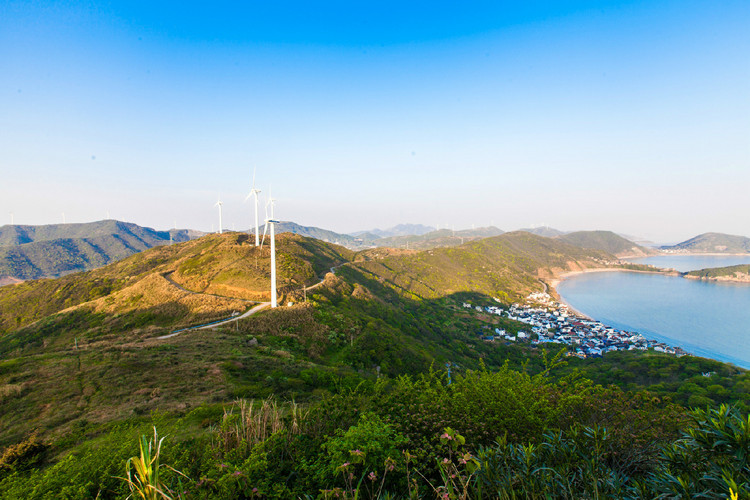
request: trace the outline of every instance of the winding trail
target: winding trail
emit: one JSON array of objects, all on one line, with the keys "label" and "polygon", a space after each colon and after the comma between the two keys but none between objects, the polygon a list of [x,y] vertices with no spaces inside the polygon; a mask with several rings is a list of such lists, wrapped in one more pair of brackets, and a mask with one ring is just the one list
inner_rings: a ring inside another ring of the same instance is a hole
[{"label": "winding trail", "polygon": [[[242,314],[204,324],[196,325],[180,329],[166,335],[155,337],[156,340],[168,339],[176,336],[186,331],[202,329],[210,329],[243,319],[255,314],[271,306],[271,302],[259,302],[246,299],[240,299],[213,294],[192,291],[184,288],[171,279],[171,272],[162,275],[170,284],[187,293],[199,295],[210,295],[210,296],[240,300],[258,304],[252,307]],[[324,283],[328,273],[326,273],[319,282],[304,288],[305,292],[309,291],[318,287]],[[346,262],[330,268],[330,273],[335,273],[335,269],[346,264]]]}]

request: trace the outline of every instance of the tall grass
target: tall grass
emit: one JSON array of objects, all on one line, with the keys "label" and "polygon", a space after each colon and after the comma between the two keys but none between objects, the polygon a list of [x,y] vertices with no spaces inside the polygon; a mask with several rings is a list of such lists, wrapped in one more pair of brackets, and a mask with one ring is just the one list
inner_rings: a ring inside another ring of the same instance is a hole
[{"label": "tall grass", "polygon": [[240,448],[250,449],[254,445],[264,441],[272,435],[281,431],[287,431],[288,436],[299,435],[309,414],[309,410],[303,409],[295,402],[280,404],[274,397],[270,397],[257,403],[253,400],[248,401],[243,399],[236,400],[224,413],[217,435],[220,447],[227,451]]}]

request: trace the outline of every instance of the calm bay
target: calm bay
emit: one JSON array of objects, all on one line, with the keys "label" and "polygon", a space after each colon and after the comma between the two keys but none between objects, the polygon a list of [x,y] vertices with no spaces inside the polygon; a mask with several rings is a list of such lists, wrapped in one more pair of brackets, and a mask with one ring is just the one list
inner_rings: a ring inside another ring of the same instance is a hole
[{"label": "calm bay", "polygon": [[[641,333],[646,337],[680,347],[692,354],[728,362],[750,370],[750,285],[744,284],[707,282],[657,274],[625,272],[599,272],[574,275],[563,280],[557,287],[558,294],[573,308],[590,317],[617,328]],[[684,269],[701,269],[693,266],[700,260],[689,261],[693,256],[665,257],[670,259],[679,258],[682,262],[675,263]],[[662,267],[679,268],[675,265],[653,262],[647,262]]]}]

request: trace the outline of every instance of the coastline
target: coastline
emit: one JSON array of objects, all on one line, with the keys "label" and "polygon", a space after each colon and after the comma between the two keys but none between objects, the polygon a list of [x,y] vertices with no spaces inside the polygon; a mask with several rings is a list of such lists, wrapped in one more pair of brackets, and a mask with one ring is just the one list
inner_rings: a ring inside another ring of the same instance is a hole
[{"label": "coastline", "polygon": [[[607,324],[616,328],[637,332],[644,336],[675,347],[680,347],[685,352],[692,355],[712,359],[731,364],[743,369],[750,369],[750,364],[746,359],[736,357],[722,349],[715,350],[708,346],[700,343],[696,343],[692,340],[657,332],[649,328],[641,328],[626,324],[619,323],[610,319]],[[747,282],[742,283],[726,280],[708,280],[695,277],[688,277],[684,273],[660,271],[647,271],[616,268],[594,268],[584,270],[570,271],[558,274],[554,279],[547,282],[556,295],[558,302],[567,306],[571,313],[582,318],[596,320],[598,318],[592,318],[571,306],[559,292],[558,287],[563,280],[575,276],[589,273],[614,272],[635,272],[647,274],[659,274],[667,276],[682,277],[697,281],[720,283],[728,285],[747,286]]]}]

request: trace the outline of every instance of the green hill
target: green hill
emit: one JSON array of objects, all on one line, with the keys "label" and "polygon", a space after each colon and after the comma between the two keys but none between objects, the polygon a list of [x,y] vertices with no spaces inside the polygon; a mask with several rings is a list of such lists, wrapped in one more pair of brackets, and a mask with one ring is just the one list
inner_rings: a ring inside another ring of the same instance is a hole
[{"label": "green hill", "polygon": [[542,288],[538,278],[550,278],[567,271],[603,266],[614,258],[611,254],[598,250],[585,249],[556,240],[518,231],[470,242],[460,246],[394,255],[379,259],[355,263],[340,272],[345,273],[357,272],[360,276],[356,280],[362,282],[376,280],[398,290],[405,296],[424,298],[436,298],[459,292],[478,292],[507,300],[513,300]]},{"label": "green hill", "polygon": [[106,220],[91,223],[79,224],[66,224],[39,226],[3,226],[0,230],[0,276],[24,280],[58,276],[69,273],[96,268],[152,247],[169,243],[170,239],[175,242],[186,241],[200,233],[184,230],[158,231],[133,224],[112,220]]},{"label": "green hill", "polygon": [[620,258],[633,257],[652,255],[656,253],[654,250],[638,245],[610,231],[579,231],[557,236],[556,238],[567,243],[583,248],[595,249],[604,251],[614,255]]},{"label": "green hill", "polygon": [[[155,247],[98,269],[64,276],[57,279],[43,279],[0,288],[0,333],[13,330],[66,309],[85,305],[89,310],[117,312],[145,309],[145,305],[166,309],[169,304],[183,300],[192,301],[191,293],[178,289],[178,285],[189,291],[242,300],[268,300],[270,276],[269,268],[270,256],[268,245],[260,249],[255,247],[247,234],[241,233],[211,234],[199,239],[178,244]],[[277,267],[278,272],[277,281],[282,294],[315,281],[322,272],[351,258],[353,252],[312,239],[290,234],[277,235],[278,258]],[[168,313],[158,324],[164,325],[189,323],[197,312],[191,307],[172,318]],[[236,307],[235,302],[223,305],[217,304],[217,314]]]},{"label": "green hill", "polygon": [[750,238],[742,236],[724,234],[722,233],[704,233],[678,244],[670,246],[661,246],[661,250],[673,253],[724,253],[728,254],[737,253],[750,253]]}]

